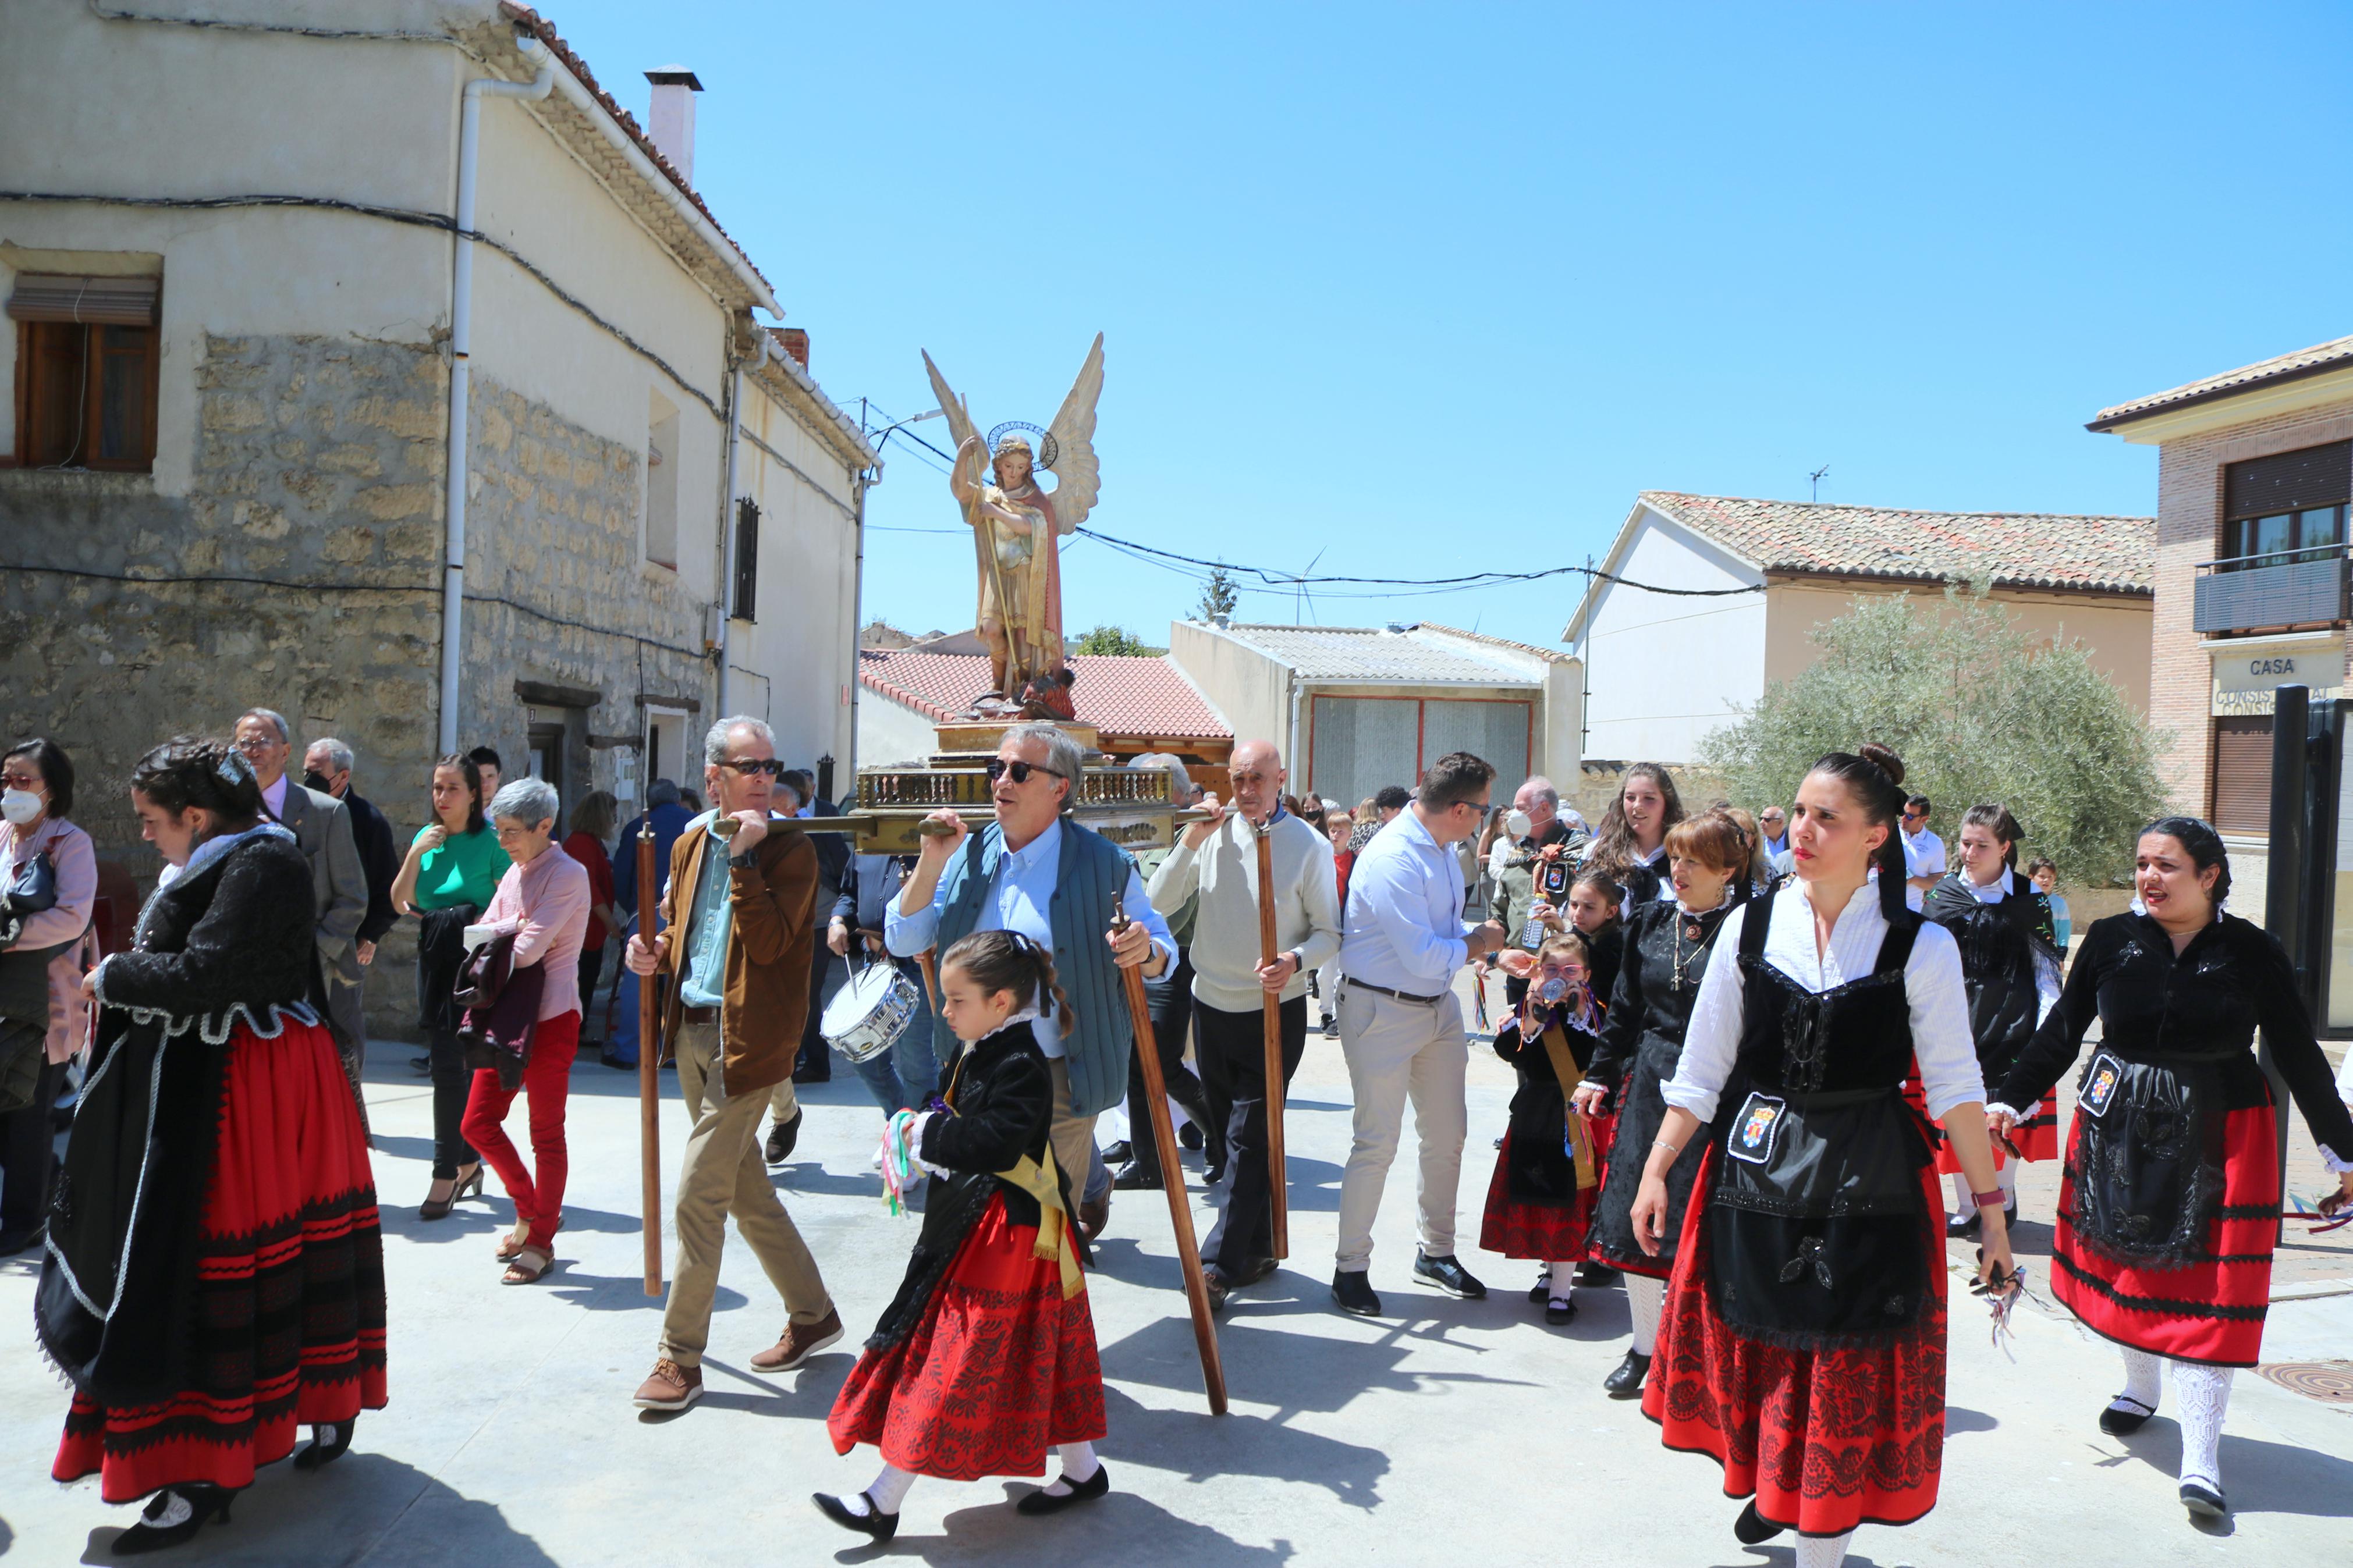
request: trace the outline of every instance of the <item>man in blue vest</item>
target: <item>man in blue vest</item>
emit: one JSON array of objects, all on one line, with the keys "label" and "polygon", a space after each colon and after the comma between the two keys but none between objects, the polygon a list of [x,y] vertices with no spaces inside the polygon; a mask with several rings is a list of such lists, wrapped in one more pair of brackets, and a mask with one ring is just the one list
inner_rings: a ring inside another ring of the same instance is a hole
[{"label": "man in blue vest", "polygon": [[[917,862],[885,916],[885,946],[900,957],[947,947],[972,931],[1004,928],[1049,946],[1075,1024],[1058,1015],[1031,1024],[1050,1071],[1055,1094],[1050,1140],[1055,1160],[1078,1194],[1081,1230],[1091,1240],[1107,1223],[1112,1182],[1094,1145],[1094,1121],[1125,1094],[1133,1033],[1121,968],[1140,967],[1148,979],[1166,973],[1175,963],[1175,944],[1127,851],[1067,817],[1083,772],[1084,755],[1071,736],[1050,723],[1029,723],[1008,730],[988,767],[996,820],[971,833],[952,809],[926,818],[949,831],[924,838]],[[945,1023],[934,1013],[934,1045],[944,1061],[959,1048]],[[1124,931],[1112,931],[1115,900],[1134,922]]]}]

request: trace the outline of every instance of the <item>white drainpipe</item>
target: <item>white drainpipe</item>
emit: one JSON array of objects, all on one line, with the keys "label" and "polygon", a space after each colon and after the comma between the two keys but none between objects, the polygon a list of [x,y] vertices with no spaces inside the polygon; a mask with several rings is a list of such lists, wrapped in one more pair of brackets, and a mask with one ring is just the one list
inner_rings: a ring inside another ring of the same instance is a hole
[{"label": "white drainpipe", "polygon": [[737,512],[737,470],[743,384],[741,363],[731,368],[723,482],[724,494],[720,521],[719,613],[717,705],[719,717],[733,716],[731,655],[732,619],[738,607],[733,604],[733,557]]},{"label": "white drainpipe", "polygon": [[535,79],[527,84],[486,78],[470,80],[463,89],[459,132],[450,321],[451,369],[449,381],[445,501],[446,533],[440,694],[439,751],[446,754],[459,750],[463,641],[463,574],[465,555],[470,378],[470,307],[480,101],[485,96],[534,100],[548,96],[554,80],[554,59],[536,38],[523,34],[516,41],[522,55],[539,65]]}]

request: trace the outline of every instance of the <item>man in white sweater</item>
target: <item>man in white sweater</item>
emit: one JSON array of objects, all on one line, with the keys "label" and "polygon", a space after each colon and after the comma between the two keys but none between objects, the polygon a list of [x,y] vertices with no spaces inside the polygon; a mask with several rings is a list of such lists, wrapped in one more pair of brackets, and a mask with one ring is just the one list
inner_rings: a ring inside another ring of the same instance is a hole
[{"label": "man in white sweater", "polygon": [[[1233,803],[1221,810],[1213,795],[1205,803],[1219,817],[1188,826],[1147,888],[1155,908],[1175,908],[1198,891],[1199,902],[1192,945],[1195,1042],[1202,1076],[1232,1104],[1228,1133],[1231,1178],[1228,1204],[1202,1247],[1212,1307],[1222,1309],[1228,1291],[1273,1274],[1271,1190],[1267,1147],[1263,996],[1277,995],[1285,1088],[1299,1066],[1306,1040],[1308,976],[1338,951],[1341,936],[1333,850],[1325,836],[1282,807],[1286,771],[1273,743],[1250,740],[1236,746],[1229,766]],[[1277,957],[1261,963],[1257,834],[1262,826],[1270,836]]]}]

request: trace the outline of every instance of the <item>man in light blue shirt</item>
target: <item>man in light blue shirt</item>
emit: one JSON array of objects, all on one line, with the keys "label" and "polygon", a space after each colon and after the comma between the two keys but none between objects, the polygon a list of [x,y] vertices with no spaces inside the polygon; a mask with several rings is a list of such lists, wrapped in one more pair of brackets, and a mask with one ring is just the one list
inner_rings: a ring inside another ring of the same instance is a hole
[{"label": "man in light blue shirt", "polygon": [[1343,1177],[1334,1298],[1344,1310],[1372,1317],[1382,1309],[1367,1280],[1374,1224],[1387,1176],[1398,1147],[1405,1102],[1413,1102],[1419,1149],[1419,1253],[1412,1272],[1418,1278],[1462,1299],[1482,1299],[1486,1290],[1454,1258],[1456,1205],[1467,1116],[1465,1095],[1467,1048],[1461,1003],[1451,990],[1455,974],[1469,960],[1503,948],[1508,937],[1500,922],[1472,924],[1462,920],[1463,880],[1453,847],[1477,831],[1487,809],[1495,769],[1477,756],[1459,752],[1441,758],[1425,773],[1412,805],[1364,848],[1352,868],[1339,961],[1343,976],[1337,1022],[1354,1089],[1354,1140]]},{"label": "man in light blue shirt", "polygon": [[[1107,1220],[1112,1183],[1093,1143],[1094,1119],[1125,1095],[1133,1035],[1120,968],[1141,967],[1147,979],[1165,974],[1175,963],[1175,942],[1126,852],[1063,815],[1083,774],[1083,753],[1069,736],[1050,724],[1033,723],[1008,730],[989,768],[995,820],[970,833],[954,811],[934,812],[925,820],[947,831],[924,837],[917,862],[885,917],[885,945],[896,956],[947,948],[971,931],[1003,929],[1026,935],[1050,948],[1076,1023],[1057,1013],[1030,1023],[1054,1084],[1052,1153],[1080,1200],[1080,1227],[1091,1240]],[[934,1035],[944,1055],[955,1048],[944,1022],[934,1016]],[[1121,931],[1108,929],[1115,902],[1134,922]]]}]

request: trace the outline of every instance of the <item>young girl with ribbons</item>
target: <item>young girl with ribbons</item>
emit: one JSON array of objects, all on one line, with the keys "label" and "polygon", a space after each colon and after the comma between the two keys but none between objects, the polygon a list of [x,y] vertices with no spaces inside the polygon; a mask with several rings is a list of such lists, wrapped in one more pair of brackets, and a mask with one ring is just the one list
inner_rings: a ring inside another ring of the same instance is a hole
[{"label": "young girl with ribbons", "polygon": [[1537,953],[1521,1005],[1497,1028],[1493,1046],[1498,1057],[1520,1069],[1520,1086],[1511,1102],[1509,1125],[1496,1160],[1483,1214],[1480,1247],[1505,1257],[1547,1262],[1546,1322],[1564,1325],[1574,1319],[1573,1277],[1577,1260],[1582,1257],[1599,1180],[1592,1136],[1580,1119],[1567,1115],[1567,1091],[1581,1079],[1600,1024],[1600,1009],[1589,988],[1590,959],[1585,939],[1574,931],[1548,935]]},{"label": "young girl with ribbons", "polygon": [[903,1498],[917,1475],[967,1481],[991,1475],[1042,1475],[1049,1447],[1060,1454],[1061,1478],[1017,1504],[1022,1514],[1045,1514],[1104,1495],[1110,1483],[1092,1446],[1107,1430],[1096,1339],[1084,1288],[1068,1174],[1057,1169],[1048,1139],[1053,1096],[1048,1067],[1029,1024],[1056,1008],[1070,1015],[1049,951],[1032,940],[1003,930],[974,933],[950,945],[938,965],[942,1016],[964,1046],[944,1095],[910,1118],[893,1118],[884,1164],[903,1171],[911,1160],[932,1173],[921,1231],[903,1281],[838,1396],[828,1426],[838,1453],[872,1442],[886,1462],[865,1492],[813,1499],[820,1510],[844,1528],[886,1542],[894,1535]]}]

